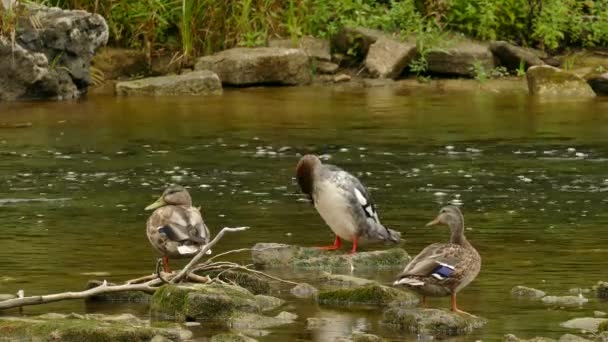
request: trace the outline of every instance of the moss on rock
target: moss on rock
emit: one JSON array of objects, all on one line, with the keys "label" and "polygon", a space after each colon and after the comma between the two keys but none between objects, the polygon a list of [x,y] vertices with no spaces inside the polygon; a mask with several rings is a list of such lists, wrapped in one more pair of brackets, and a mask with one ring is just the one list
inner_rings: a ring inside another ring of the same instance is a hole
[{"label": "moss on rock", "polygon": [[230,270],[224,270],[222,271],[215,271],[200,273],[203,275],[213,277],[219,277],[220,280],[233,283],[242,287],[248,290],[255,295],[260,294],[270,294],[270,284],[267,278],[254,274],[249,273]]},{"label": "moss on rock", "polygon": [[551,66],[543,65],[530,67],[527,72],[527,77],[529,92],[532,95],[560,97],[595,97],[595,93],[588,83],[582,78],[573,73],[568,72]]},{"label": "moss on rock", "polygon": [[378,284],[371,284],[371,285],[322,291],[318,294],[317,299],[318,303],[328,305],[346,306],[367,305],[382,306],[397,301],[401,303],[405,306],[411,306],[416,305],[419,301],[418,297],[409,291],[385,286]]},{"label": "moss on rock", "polygon": [[385,311],[383,316],[382,323],[400,330],[415,333],[425,332],[437,337],[456,336],[470,333],[486,324],[486,320],[472,315],[460,314],[442,310],[434,309],[405,309],[397,307],[392,307]]},{"label": "moss on rock", "polygon": [[87,341],[91,342],[114,341],[120,342],[147,341],[158,335],[164,336],[174,341],[182,341],[192,337],[192,333],[176,325],[164,328],[151,326],[148,321],[140,320],[130,315],[109,316],[99,315],[63,315],[63,317],[48,315],[39,316],[31,319],[27,318],[7,317],[0,318],[0,336],[14,340],[45,340],[68,342],[74,342]]}]

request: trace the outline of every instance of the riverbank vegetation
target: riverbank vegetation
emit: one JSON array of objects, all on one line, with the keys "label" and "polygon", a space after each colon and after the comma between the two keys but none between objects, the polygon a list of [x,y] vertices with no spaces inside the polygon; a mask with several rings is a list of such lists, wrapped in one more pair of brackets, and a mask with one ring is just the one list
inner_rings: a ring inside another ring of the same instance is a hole
[{"label": "riverbank vegetation", "polygon": [[[608,0],[362,0],[108,0],[41,0],[43,4],[69,9],[82,9],[100,14],[105,17],[110,28],[110,44],[114,46],[144,49],[150,54],[164,52],[180,52],[187,57],[207,54],[235,46],[263,46],[271,37],[290,37],[294,39],[304,35],[328,38],[344,26],[361,26],[380,29],[406,36],[414,33],[424,37],[450,31],[461,32],[471,37],[486,40],[505,40],[521,45],[555,51],[570,47],[608,47]],[[9,19],[5,10],[2,17]]]}]

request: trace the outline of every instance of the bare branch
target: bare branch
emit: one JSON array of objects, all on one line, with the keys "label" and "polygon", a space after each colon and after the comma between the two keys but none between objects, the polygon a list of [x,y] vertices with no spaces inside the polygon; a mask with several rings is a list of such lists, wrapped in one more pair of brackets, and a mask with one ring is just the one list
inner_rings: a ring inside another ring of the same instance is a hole
[{"label": "bare branch", "polygon": [[225,227],[216,235],[214,239],[204,246],[198,254],[192,258],[190,262],[169,282],[175,283],[181,280],[189,271],[207,252],[209,250],[223,237],[226,232],[236,232],[243,231],[249,229],[249,227],[239,227],[233,228]]}]

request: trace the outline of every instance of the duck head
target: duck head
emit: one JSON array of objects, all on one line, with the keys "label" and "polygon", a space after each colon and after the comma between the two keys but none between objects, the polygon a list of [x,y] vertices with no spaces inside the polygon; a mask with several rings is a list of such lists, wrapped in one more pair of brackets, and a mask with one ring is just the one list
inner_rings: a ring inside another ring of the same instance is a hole
[{"label": "duck head", "polygon": [[312,196],[313,189],[314,175],[316,169],[322,164],[320,159],[316,155],[307,154],[302,157],[299,161],[296,168],[296,174],[297,180],[302,192],[310,196]]},{"label": "duck head", "polygon": [[456,234],[462,234],[464,225],[464,220],[463,215],[458,207],[452,205],[446,206],[441,209],[438,215],[435,219],[425,225],[428,226],[432,226],[436,225],[441,224],[447,225],[451,230],[453,235]]},{"label": "duck head", "polygon": [[182,186],[178,185],[172,185],[167,188],[160,197],[156,201],[145,208],[145,210],[151,210],[167,205],[177,205],[192,206],[192,200],[190,195],[186,189]]}]

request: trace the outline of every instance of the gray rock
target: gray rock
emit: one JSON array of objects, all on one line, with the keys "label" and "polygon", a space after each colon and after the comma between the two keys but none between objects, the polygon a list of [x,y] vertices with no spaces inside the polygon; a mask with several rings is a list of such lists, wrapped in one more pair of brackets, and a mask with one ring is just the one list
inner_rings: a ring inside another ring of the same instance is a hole
[{"label": "gray rock", "polygon": [[571,334],[565,334],[560,337],[559,342],[592,342],[591,340]]},{"label": "gray rock", "polygon": [[537,95],[547,97],[595,97],[594,91],[584,79],[576,75],[554,67],[545,65],[530,67],[526,73],[527,77],[528,87],[530,95]]},{"label": "gray rock", "polygon": [[469,315],[464,315],[443,310],[433,309],[406,309],[394,307],[385,311],[383,315],[382,324],[384,324],[405,332],[418,333],[422,332],[431,334],[437,337],[456,336],[470,333],[486,324],[486,320],[477,316]]},{"label": "gray rock", "polygon": [[309,284],[305,283],[300,283],[291,289],[290,292],[293,295],[298,298],[313,298],[319,293],[318,289]]},{"label": "gray rock", "polygon": [[[147,303],[152,295],[141,291],[125,291],[123,292],[118,292],[101,294],[85,298],[85,302],[130,302]],[[89,280],[85,288],[89,289],[94,288],[99,286],[104,282],[99,280]],[[107,285],[111,286],[116,284],[107,282]]]},{"label": "gray rock", "polygon": [[365,65],[370,74],[376,77],[396,79],[400,76],[407,65],[412,61],[416,54],[416,43],[413,41],[407,42],[403,42],[388,38],[382,37],[374,42],[369,48],[365,61]]},{"label": "gray rock", "polygon": [[581,306],[589,301],[588,299],[582,296],[546,296],[541,299],[544,304],[555,306],[564,306],[566,307]]},{"label": "gray rock", "polygon": [[249,329],[253,329],[255,330],[272,328],[274,327],[293,323],[297,319],[297,315],[283,311],[274,317],[263,316],[252,313],[239,312],[234,314],[229,320],[230,327],[238,330]]},{"label": "gray rock", "polygon": [[121,315],[117,316],[97,314],[77,315],[68,315],[61,317],[48,315],[28,318],[12,317],[0,317],[0,329],[3,338],[9,341],[21,340],[34,341],[136,341],[148,341],[159,335],[172,341],[180,341],[191,340],[193,333],[177,324],[169,324],[162,328],[150,326],[150,321],[139,319],[131,315]]},{"label": "gray rock", "polygon": [[195,70],[210,70],[216,73],[224,84],[240,86],[269,84],[292,85],[308,84],[311,80],[311,70],[310,59],[306,53],[300,49],[260,47],[258,48],[235,48],[219,52],[213,55],[199,58],[195,66]]},{"label": "gray rock", "polygon": [[257,301],[258,306],[262,312],[271,311],[276,309],[281,306],[285,303],[285,301],[279,298],[274,297],[265,295],[256,295],[255,297],[256,303]]},{"label": "gray rock", "polygon": [[583,288],[572,288],[567,291],[571,294],[576,295],[582,294],[586,294],[591,292],[591,289]]},{"label": "gray rock", "polygon": [[488,44],[466,39],[458,39],[451,44],[444,48],[431,51],[426,56],[427,64],[427,71],[435,74],[452,75],[470,77],[475,76],[474,67],[476,64],[488,71],[492,70],[495,66],[494,57],[488,45]]},{"label": "gray rock", "polygon": [[271,39],[268,43],[269,47],[292,48],[298,48],[302,50],[310,57],[320,61],[331,61],[330,44],[328,40],[306,36],[297,40],[287,39]]},{"label": "gray rock", "polygon": [[524,63],[525,70],[532,66],[539,65],[543,65],[546,63],[540,58],[545,58],[546,54],[539,50],[517,46],[504,41],[492,41],[490,44],[490,49],[494,55],[498,58],[501,64],[511,70],[516,70],[520,68],[520,63]]},{"label": "gray rock", "polygon": [[535,337],[531,339],[521,339],[516,336],[512,334],[508,334],[503,337],[503,341],[506,342],[556,342],[556,340],[554,339],[543,337]]},{"label": "gray rock", "polygon": [[353,78],[349,75],[345,74],[340,74],[333,77],[333,82],[338,83],[347,82],[351,80]]},{"label": "gray rock", "polygon": [[331,50],[347,56],[351,56],[357,60],[363,60],[367,54],[370,47],[379,37],[388,37],[387,34],[379,30],[371,29],[360,27],[343,27],[338,33],[331,38]]},{"label": "gray rock", "polygon": [[363,286],[377,284],[377,282],[372,280],[346,275],[338,274],[334,274],[323,272],[320,277],[320,279],[324,284],[342,287]]},{"label": "gray rock", "polygon": [[364,286],[320,291],[317,297],[318,303],[327,305],[338,306],[386,306],[390,303],[395,302],[399,302],[401,306],[406,306],[411,307],[417,305],[419,302],[418,296],[406,290],[385,286],[378,284],[373,284]]},{"label": "gray rock", "polygon": [[379,250],[367,252],[359,252],[354,255],[335,252],[322,251],[317,248],[309,248],[283,244],[271,243],[258,243],[253,247],[252,254],[252,259],[254,264],[265,267],[283,267],[288,266],[297,268],[310,269],[315,268],[333,270],[349,270],[353,268],[402,268],[409,262],[410,258],[406,251],[400,248],[396,248],[385,250]]},{"label": "gray rock", "polygon": [[545,292],[540,290],[524,286],[516,286],[511,289],[511,294],[513,297],[528,298],[535,299],[539,299],[545,296]]},{"label": "gray rock", "polygon": [[242,334],[228,333],[224,333],[226,334],[221,334],[215,335],[211,338],[211,342],[255,342],[258,341],[254,339],[249,337]]},{"label": "gray rock", "polygon": [[607,315],[607,313],[602,311],[594,311],[594,316],[597,317],[606,317]]},{"label": "gray rock", "polygon": [[604,282],[600,281],[594,287],[596,294],[597,297],[603,299],[608,299],[608,282]]},{"label": "gray rock", "polygon": [[315,63],[315,68],[318,74],[327,74],[331,75],[336,73],[339,68],[337,64],[330,62],[323,61],[319,61]]},{"label": "gray rock", "polygon": [[334,322],[332,319],[326,318],[310,317],[312,318],[307,318],[306,325],[307,329],[312,330],[319,329],[323,328],[332,324],[334,324]]},{"label": "gray rock", "polygon": [[92,82],[89,72],[91,60],[97,49],[107,42],[109,32],[106,22],[101,16],[83,11],[69,10],[27,4],[23,12],[28,13],[18,18],[14,44],[6,38],[0,38],[0,100],[13,100],[23,98],[74,99],[84,93]]},{"label": "gray rock", "polygon": [[599,327],[602,322],[608,321],[608,319],[591,317],[583,317],[581,318],[575,318],[567,321],[560,324],[560,326],[571,329],[578,329],[583,330],[587,332],[597,332]]},{"label": "gray rock", "polygon": [[202,70],[179,75],[161,76],[141,79],[137,80],[120,82],[116,83],[116,94],[123,96],[155,96],[178,95],[218,95],[222,93],[221,83],[217,74],[207,70]]}]

